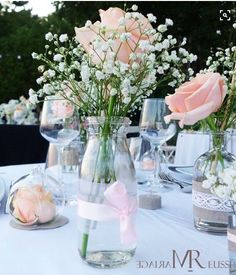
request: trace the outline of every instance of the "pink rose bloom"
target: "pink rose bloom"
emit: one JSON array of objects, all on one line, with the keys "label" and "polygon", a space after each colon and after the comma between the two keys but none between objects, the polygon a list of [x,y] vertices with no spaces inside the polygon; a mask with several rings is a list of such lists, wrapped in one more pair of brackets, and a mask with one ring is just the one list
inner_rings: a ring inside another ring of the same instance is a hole
[{"label": "pink rose bloom", "polygon": [[190,81],[185,83],[175,90],[175,94],[166,96],[165,101],[169,108],[172,113],[164,118],[168,124],[171,120],[179,120],[179,125],[182,129],[184,125],[193,125],[197,122],[208,117],[211,114],[217,111],[221,106],[223,102],[224,98],[226,94],[226,86],[223,79],[219,73],[212,73],[211,72],[204,74],[198,74],[195,78]]},{"label": "pink rose bloom", "polygon": [[56,207],[54,203],[50,192],[48,192],[40,185],[35,185],[31,187],[23,187],[18,189],[13,199],[13,206],[14,210],[12,214],[16,218],[22,222],[22,223],[26,223],[31,224],[35,222],[44,223],[51,221],[55,217],[56,213]]},{"label": "pink rose bloom", "polygon": [[53,113],[56,117],[61,118],[63,119],[72,117],[74,112],[74,107],[72,103],[70,101],[62,99],[63,100],[58,99],[60,100],[56,100],[53,102],[52,109]]},{"label": "pink rose bloom", "polygon": [[129,57],[132,52],[136,53],[142,51],[138,48],[136,49],[137,42],[140,40],[150,40],[153,38],[144,34],[143,33],[145,29],[153,29],[147,18],[140,14],[140,18],[138,20],[132,19],[126,19],[125,27],[119,24],[119,19],[125,16],[125,11],[119,8],[110,8],[105,11],[101,9],[99,10],[101,22],[97,21],[89,27],[85,27],[79,28],[75,27],[76,36],[76,40],[82,45],[84,49],[88,54],[92,56],[93,62],[97,64],[101,62],[104,58],[104,53],[100,50],[95,52],[91,46],[90,42],[93,42],[98,35],[100,25],[105,26],[107,31],[104,37],[106,41],[108,35],[116,30],[120,34],[127,32],[131,35],[130,40],[123,42],[118,38],[116,39],[112,49],[114,53],[118,52],[117,55],[117,59],[125,63],[129,63]]}]

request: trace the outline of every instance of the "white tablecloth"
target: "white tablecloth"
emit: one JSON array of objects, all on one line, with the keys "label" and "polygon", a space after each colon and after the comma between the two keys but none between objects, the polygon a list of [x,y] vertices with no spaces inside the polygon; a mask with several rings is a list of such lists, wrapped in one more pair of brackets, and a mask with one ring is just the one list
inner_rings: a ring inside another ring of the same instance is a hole
[{"label": "white tablecloth", "polygon": [[[163,203],[162,209],[154,211],[148,210],[139,210],[137,217],[137,225],[139,236],[139,242],[134,259],[128,265],[112,270],[100,270],[92,268],[83,263],[80,258],[77,251],[77,234],[76,207],[71,207],[66,209],[64,214],[69,217],[70,223],[59,229],[40,231],[22,231],[9,227],[10,215],[0,214],[0,275],[108,275],[178,275],[192,274],[197,275],[224,275],[228,274],[228,268],[213,268],[213,262],[228,260],[228,254],[226,236],[218,236],[202,233],[195,230],[193,226],[192,216],[191,195],[180,192],[178,187],[171,192],[162,195]],[[199,260],[201,264],[206,265],[211,261],[211,268],[201,269],[193,262],[193,272],[189,273],[188,260],[182,269],[177,263],[176,268],[171,268],[167,261],[172,265],[172,250],[176,250],[179,256],[182,259],[187,250],[199,250],[200,254]],[[14,180],[28,172],[32,167],[32,165],[20,165],[18,166],[0,167],[0,176],[4,178],[7,182]],[[147,262],[158,262],[159,269],[152,266],[149,268],[139,268],[139,260],[145,267]],[[165,268],[160,263],[160,261],[165,261]]]}]

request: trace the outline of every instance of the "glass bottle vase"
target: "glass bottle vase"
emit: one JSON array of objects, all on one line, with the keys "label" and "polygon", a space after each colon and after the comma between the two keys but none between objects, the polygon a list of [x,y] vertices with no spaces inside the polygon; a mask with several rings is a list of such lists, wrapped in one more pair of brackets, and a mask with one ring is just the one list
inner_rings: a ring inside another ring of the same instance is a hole
[{"label": "glass bottle vase", "polygon": [[108,120],[104,117],[90,117],[86,120],[88,135],[88,140],[87,145],[80,169],[78,206],[79,234],[79,241],[78,248],[81,258],[88,264],[94,267],[103,268],[110,268],[124,264],[131,260],[135,252],[137,239],[136,238],[134,219],[137,208],[137,186],[135,178],[135,169],[129,151],[126,140],[126,131],[130,122],[128,118],[112,118]]},{"label": "glass bottle vase", "polygon": [[230,203],[228,198],[223,199],[211,191],[211,187],[204,186],[204,180],[211,175],[218,177],[219,173],[222,173],[224,169],[228,168],[233,165],[236,159],[231,153],[227,152],[226,147],[226,137],[225,133],[222,132],[218,133],[210,133],[210,149],[205,153],[199,157],[195,163],[194,168],[194,173],[192,191],[193,210],[194,222],[196,229],[212,233],[227,233],[228,215],[232,210]]}]

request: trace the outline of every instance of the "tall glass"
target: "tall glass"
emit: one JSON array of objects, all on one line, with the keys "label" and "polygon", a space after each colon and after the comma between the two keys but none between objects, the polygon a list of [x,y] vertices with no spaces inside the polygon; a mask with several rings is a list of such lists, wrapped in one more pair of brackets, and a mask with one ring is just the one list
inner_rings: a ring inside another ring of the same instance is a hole
[{"label": "tall glass", "polygon": [[52,96],[45,99],[43,106],[41,119],[40,126],[40,132],[43,137],[51,143],[55,145],[57,149],[58,153],[58,176],[61,180],[61,154],[65,146],[69,145],[71,141],[75,139],[79,134],[79,119],[78,114],[76,109],[69,101],[59,98],[55,96]]},{"label": "tall glass", "polygon": [[172,121],[168,124],[165,123],[164,117],[170,113],[169,109],[165,103],[164,99],[153,98],[151,99],[146,99],[143,105],[140,120],[140,133],[143,138],[149,141],[152,147],[154,154],[155,159],[154,176],[150,186],[152,192],[157,192],[157,193],[170,191],[171,189],[165,185],[163,185],[159,177],[160,167],[160,161],[163,157],[160,148],[163,144],[174,136],[176,132],[176,123]]}]

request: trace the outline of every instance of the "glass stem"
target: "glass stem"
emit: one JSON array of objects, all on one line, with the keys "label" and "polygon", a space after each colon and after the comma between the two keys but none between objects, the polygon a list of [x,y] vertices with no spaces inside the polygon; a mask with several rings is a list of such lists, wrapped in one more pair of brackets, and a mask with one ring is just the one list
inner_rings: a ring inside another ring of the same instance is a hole
[{"label": "glass stem", "polygon": [[60,146],[56,146],[57,150],[58,165],[57,170],[58,175],[58,179],[61,185],[63,185],[62,170],[62,155],[64,147]]},{"label": "glass stem", "polygon": [[155,188],[155,187],[159,187],[160,185],[159,175],[160,169],[160,161],[159,157],[160,149],[160,145],[154,145],[154,175],[153,182],[151,188],[151,193],[153,193],[153,192]]}]

